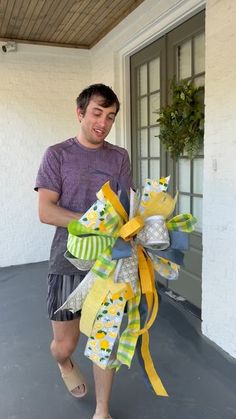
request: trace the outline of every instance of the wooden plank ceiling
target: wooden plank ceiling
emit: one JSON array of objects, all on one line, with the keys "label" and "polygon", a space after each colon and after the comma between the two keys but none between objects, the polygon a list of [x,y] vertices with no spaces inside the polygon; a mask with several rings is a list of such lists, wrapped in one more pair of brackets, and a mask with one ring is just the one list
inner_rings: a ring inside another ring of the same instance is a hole
[{"label": "wooden plank ceiling", "polygon": [[92,47],[108,33],[130,13],[145,0],[0,0],[0,41],[12,41],[37,44],[88,49]]}]

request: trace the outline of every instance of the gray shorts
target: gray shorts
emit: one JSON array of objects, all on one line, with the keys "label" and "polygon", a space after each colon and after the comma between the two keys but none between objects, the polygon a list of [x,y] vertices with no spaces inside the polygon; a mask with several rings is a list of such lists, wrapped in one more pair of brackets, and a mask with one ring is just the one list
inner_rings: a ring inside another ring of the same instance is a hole
[{"label": "gray shorts", "polygon": [[81,311],[73,313],[68,310],[61,310],[55,314],[54,314],[57,309],[65,302],[68,297],[74,290],[84,278],[86,274],[79,274],[69,275],[48,274],[48,285],[47,304],[48,314],[50,319],[56,321],[66,321],[76,319],[80,317]]}]

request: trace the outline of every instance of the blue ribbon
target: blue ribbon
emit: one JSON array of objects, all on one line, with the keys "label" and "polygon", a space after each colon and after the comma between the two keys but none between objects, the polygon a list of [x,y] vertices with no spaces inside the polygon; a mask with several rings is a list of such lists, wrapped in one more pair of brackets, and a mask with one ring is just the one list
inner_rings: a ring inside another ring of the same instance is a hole
[{"label": "blue ribbon", "polygon": [[122,238],[118,237],[112,249],[112,258],[113,260],[130,257],[132,253],[132,249],[130,243],[123,240]]},{"label": "blue ribbon", "polygon": [[170,246],[172,249],[176,249],[180,250],[185,251],[189,249],[189,234],[185,232],[179,231],[169,231],[170,241]]}]

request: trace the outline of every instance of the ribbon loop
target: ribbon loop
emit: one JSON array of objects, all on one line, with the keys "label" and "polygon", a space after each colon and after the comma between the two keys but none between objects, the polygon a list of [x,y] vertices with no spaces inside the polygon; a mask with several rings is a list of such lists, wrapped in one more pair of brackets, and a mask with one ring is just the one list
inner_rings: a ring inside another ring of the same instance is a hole
[{"label": "ribbon loop", "polygon": [[191,232],[195,229],[194,228],[193,226],[197,223],[197,219],[190,214],[186,213],[187,214],[181,214],[177,215],[167,222],[167,228],[170,230],[186,232],[190,233]]},{"label": "ribbon loop", "polygon": [[143,228],[144,226],[144,221],[142,217],[140,216],[136,216],[123,225],[119,231],[119,236],[125,240],[126,241],[132,240],[131,239],[131,238],[138,234]]},{"label": "ribbon loop", "polygon": [[109,182],[108,182],[103,185],[102,190],[104,197],[110,202],[122,219],[126,222],[128,221],[128,216],[123,206],[119,200],[117,196],[112,190],[109,185]]}]

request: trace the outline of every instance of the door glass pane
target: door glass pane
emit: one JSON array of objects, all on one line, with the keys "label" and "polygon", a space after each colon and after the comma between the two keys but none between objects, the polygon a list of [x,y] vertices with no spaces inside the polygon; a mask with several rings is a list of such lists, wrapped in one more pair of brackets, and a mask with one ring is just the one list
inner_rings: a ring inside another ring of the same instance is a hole
[{"label": "door glass pane", "polygon": [[160,89],[160,59],[159,57],[155,59],[149,62],[149,86],[150,92],[152,92]]},{"label": "door glass pane", "polygon": [[145,64],[141,66],[139,70],[139,87],[138,92],[139,90],[139,95],[143,95],[147,94],[147,64]]},{"label": "door glass pane", "polygon": [[150,157],[160,157],[160,142],[159,135],[160,131],[159,127],[153,127],[151,128],[150,129],[150,143],[149,148],[150,146]]},{"label": "door glass pane", "polygon": [[179,191],[186,192],[190,193],[190,160],[188,159],[180,159],[179,162]]},{"label": "door glass pane", "polygon": [[202,194],[203,192],[203,159],[194,159],[193,164],[194,169],[193,174],[193,192],[198,194]]},{"label": "door glass pane", "polygon": [[178,47],[178,72],[179,80],[182,79],[186,78],[191,77],[192,73],[191,66],[191,40],[189,40]]},{"label": "door glass pane", "polygon": [[179,195],[179,201],[178,199],[179,205],[179,213],[190,213],[190,197],[188,196],[183,195]]},{"label": "door glass pane", "polygon": [[142,98],[140,102],[140,123],[141,127],[146,126],[147,126],[147,97],[143,98]]},{"label": "door glass pane", "polygon": [[194,72],[195,74],[206,71],[205,70],[205,34],[203,33],[201,34],[200,34],[194,38]]},{"label": "door glass pane", "polygon": [[155,125],[157,121],[158,117],[158,112],[160,108],[160,93],[158,93],[150,95],[149,102],[149,124],[151,125]]},{"label": "door glass pane", "polygon": [[160,177],[160,161],[158,160],[150,160],[150,178],[153,179],[159,179]]},{"label": "door glass pane", "polygon": [[144,182],[147,177],[148,179],[148,161],[146,160],[141,160],[141,182],[142,186],[144,186]]},{"label": "door glass pane", "polygon": [[196,226],[196,230],[198,231],[202,231],[202,198],[194,197],[193,200],[193,214],[197,219],[198,220]]},{"label": "door glass pane", "polygon": [[140,149],[141,153],[141,157],[147,157],[148,155],[148,138],[147,129],[142,129],[140,133],[140,140],[141,144]]}]

